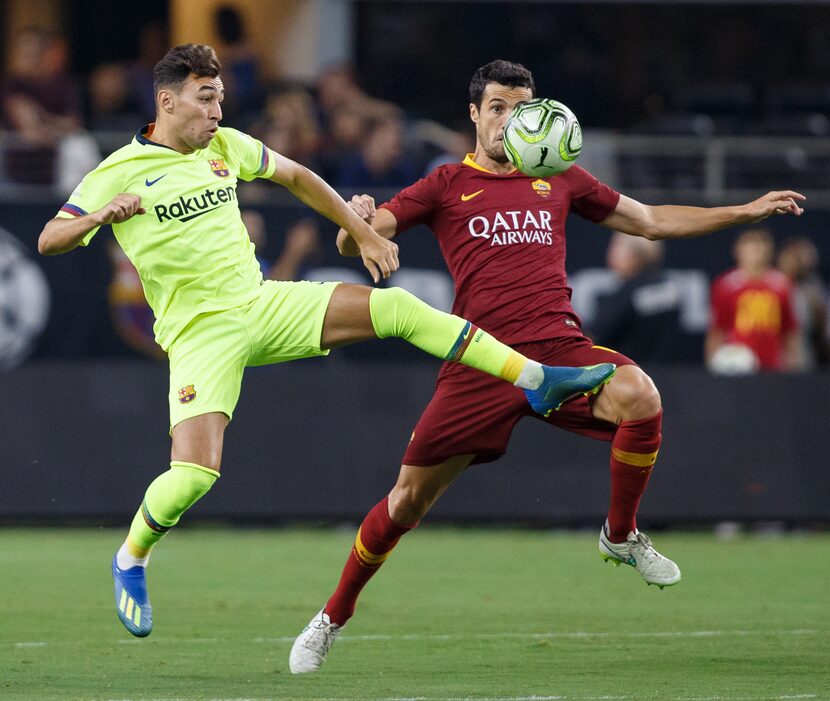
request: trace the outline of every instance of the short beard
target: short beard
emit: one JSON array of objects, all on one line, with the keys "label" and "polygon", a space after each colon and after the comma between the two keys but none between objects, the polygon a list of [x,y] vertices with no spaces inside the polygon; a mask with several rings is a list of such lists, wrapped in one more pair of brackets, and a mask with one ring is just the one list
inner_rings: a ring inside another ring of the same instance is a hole
[{"label": "short beard", "polygon": [[508,159],[503,147],[498,151],[491,147],[492,148],[485,148],[484,151],[487,156],[495,163],[504,164],[508,162]]}]

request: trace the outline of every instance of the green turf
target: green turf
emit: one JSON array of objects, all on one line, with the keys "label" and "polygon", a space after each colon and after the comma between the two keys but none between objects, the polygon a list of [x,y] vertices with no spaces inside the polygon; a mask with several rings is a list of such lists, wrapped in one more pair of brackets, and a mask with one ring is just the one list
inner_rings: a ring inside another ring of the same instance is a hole
[{"label": "green turf", "polygon": [[123,533],[103,530],[0,530],[0,700],[203,699],[511,699],[757,701],[772,699],[830,699],[830,534],[722,540],[708,535],[656,534],[656,545],[682,565],[683,582],[664,591],[645,585],[633,570],[601,563],[594,536],[513,530],[443,529],[427,526],[409,535],[366,590],[358,610],[320,674],[294,677],[286,669],[291,640],[329,595],[353,536],[350,531],[181,529],[171,534],[154,555],[149,577],[156,627],[149,639],[137,640],[123,630],[114,613],[108,562]]}]

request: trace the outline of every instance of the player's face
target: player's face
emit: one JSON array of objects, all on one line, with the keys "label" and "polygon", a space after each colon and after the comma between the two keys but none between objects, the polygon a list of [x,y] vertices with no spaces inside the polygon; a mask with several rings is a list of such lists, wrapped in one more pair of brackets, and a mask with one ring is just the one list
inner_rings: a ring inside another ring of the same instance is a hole
[{"label": "player's face", "polygon": [[480,147],[491,160],[498,163],[507,163],[507,158],[504,151],[502,140],[504,126],[511,111],[518,103],[532,99],[532,93],[529,87],[510,87],[495,83],[487,83],[483,94],[480,109],[470,103],[470,115],[472,120],[476,125],[477,139]]},{"label": "player's face", "polygon": [[173,108],[171,112],[177,139],[188,150],[204,149],[210,142],[215,134],[222,116],[221,103],[224,98],[224,87],[220,77],[203,77],[191,76],[184,83],[180,92],[171,94]]}]

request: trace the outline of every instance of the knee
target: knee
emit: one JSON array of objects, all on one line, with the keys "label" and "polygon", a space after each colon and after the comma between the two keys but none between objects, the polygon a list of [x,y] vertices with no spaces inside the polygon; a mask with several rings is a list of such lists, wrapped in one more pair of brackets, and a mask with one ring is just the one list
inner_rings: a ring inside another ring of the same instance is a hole
[{"label": "knee", "polygon": [[193,464],[220,473],[222,452],[221,448],[212,448],[209,446],[200,446],[198,449],[192,448],[188,450],[174,449],[171,453],[171,460],[178,462]]},{"label": "knee", "polygon": [[391,287],[389,288],[377,288],[372,290],[370,298],[370,310],[372,322],[376,335],[380,338],[384,338],[400,336],[402,332],[402,321],[404,317],[399,310],[407,309],[407,305],[415,297],[400,287]]},{"label": "knee", "polygon": [[662,407],[660,395],[654,383],[648,375],[636,366],[622,366],[606,389],[614,407],[614,413],[622,420],[638,420],[651,417],[658,413]]}]

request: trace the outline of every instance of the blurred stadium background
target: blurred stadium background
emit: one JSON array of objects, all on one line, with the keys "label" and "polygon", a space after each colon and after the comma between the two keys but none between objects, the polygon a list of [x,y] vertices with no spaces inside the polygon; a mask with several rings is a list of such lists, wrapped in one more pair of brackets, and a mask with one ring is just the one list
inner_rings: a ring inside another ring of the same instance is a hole
[{"label": "blurred stadium background", "polygon": [[[56,121],[16,129],[4,104],[0,149],[0,460],[6,484],[0,492],[0,522],[125,524],[147,482],[167,463],[166,368],[149,334],[150,321],[130,266],[101,234],[88,250],[49,260],[36,256],[36,236],[83,174],[153,117],[149,72],[168,45],[193,41],[211,43],[219,49],[228,90],[224,124],[250,130],[275,148],[321,172],[347,197],[368,190],[380,201],[439,161],[460,158],[473,141],[467,114],[467,87],[474,68],[497,57],[520,61],[534,72],[539,94],[562,100],[578,114],[587,134],[581,164],[616,188],[647,203],[736,204],[775,189],[794,188],[808,196],[806,216],[769,221],[777,241],[806,236],[817,247],[817,274],[826,286],[830,275],[830,8],[827,2],[368,2],[340,0],[195,0],[94,2],[90,0],[0,1],[4,98],[28,84]],[[646,527],[680,527],[727,522],[788,526],[826,526],[830,519],[828,470],[830,373],[821,362],[792,373],[728,377],[710,375],[702,363],[710,281],[733,264],[730,252],[738,230],[667,245],[664,263],[683,289],[679,351],[667,361],[643,363],[661,387],[666,409],[664,450],[641,513]],[[251,371],[227,439],[223,484],[195,508],[187,520],[218,519],[243,523],[332,522],[357,519],[389,489],[412,425],[430,395],[438,364],[401,346],[370,344],[333,353],[331,358]],[[434,510],[431,520],[595,527],[607,501],[606,446],[523,424],[505,460],[470,471]],[[278,262],[292,277],[368,281],[358,265],[336,255],[332,229],[272,185],[244,184],[238,194],[266,269]],[[575,218],[569,222],[569,267],[576,305],[589,327],[599,296],[614,284],[605,262],[609,233]],[[446,309],[453,290],[433,239],[425,230],[400,237],[403,268],[391,281]]]}]

